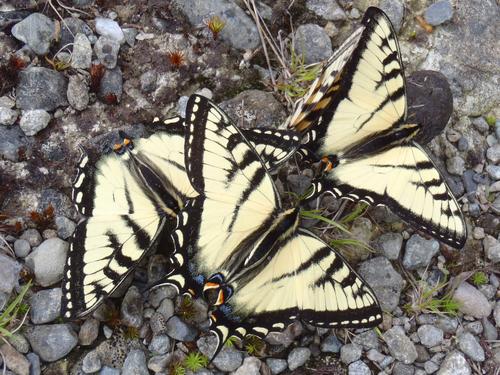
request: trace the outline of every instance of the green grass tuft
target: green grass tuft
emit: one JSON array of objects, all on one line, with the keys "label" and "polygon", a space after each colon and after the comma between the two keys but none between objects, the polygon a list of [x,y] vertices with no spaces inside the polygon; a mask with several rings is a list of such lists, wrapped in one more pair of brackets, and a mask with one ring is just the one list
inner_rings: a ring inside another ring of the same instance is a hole
[{"label": "green grass tuft", "polygon": [[278,90],[286,94],[292,98],[299,98],[305,95],[309,89],[309,85],[318,75],[321,69],[321,64],[311,65],[305,65],[305,60],[303,55],[297,55],[292,47],[290,49],[290,65],[289,69],[291,73],[291,77],[284,82],[277,85]]},{"label": "green grass tuft", "polygon": [[488,283],[488,277],[485,272],[479,271],[473,274],[471,279],[473,284],[477,286],[484,285]]},{"label": "green grass tuft", "polygon": [[492,115],[487,115],[489,116],[485,116],[485,119],[488,124],[490,127],[494,127],[496,123],[496,117]]},{"label": "green grass tuft", "polygon": [[350,223],[352,222],[359,217],[365,214],[365,213],[369,207],[369,205],[365,203],[359,202],[361,203],[357,203],[352,212],[351,212],[345,216],[341,219],[341,223],[345,225]]},{"label": "green grass tuft", "polygon": [[30,281],[22,287],[21,291],[8,305],[0,315],[0,337],[9,337],[13,334],[12,324],[16,321],[18,314],[26,315],[30,308],[23,302],[24,297],[31,286],[31,281]]},{"label": "green grass tuft", "polygon": [[445,293],[442,297],[437,297],[437,294],[445,287],[447,283],[440,283],[430,289],[422,280],[416,288],[415,288],[411,297],[412,301],[409,303],[404,305],[403,307],[406,312],[410,314],[417,315],[421,313],[432,313],[440,315],[444,315],[457,316],[460,306],[459,302],[452,298],[451,293]]},{"label": "green grass tuft", "polygon": [[186,357],[184,360],[184,366],[188,369],[194,372],[195,372],[207,366],[209,362],[208,358],[199,352],[190,352]]},{"label": "green grass tuft", "polygon": [[260,355],[263,351],[265,347],[265,342],[257,336],[250,335],[245,337],[245,347],[244,345],[246,352],[250,355]]}]

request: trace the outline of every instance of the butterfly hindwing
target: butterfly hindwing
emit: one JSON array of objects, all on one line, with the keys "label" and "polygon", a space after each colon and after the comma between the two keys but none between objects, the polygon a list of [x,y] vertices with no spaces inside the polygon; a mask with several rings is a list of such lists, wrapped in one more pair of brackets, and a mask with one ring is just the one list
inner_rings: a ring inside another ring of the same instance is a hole
[{"label": "butterfly hindwing", "polygon": [[317,196],[320,191],[327,191],[338,198],[345,198],[356,201],[360,200],[372,205],[386,205],[396,214],[417,228],[438,238],[445,243],[455,247],[462,247],[466,239],[466,231],[465,222],[459,206],[450,189],[425,151],[417,143],[394,147],[382,152],[353,160],[344,160],[323,178],[314,182],[314,190],[310,196]]}]

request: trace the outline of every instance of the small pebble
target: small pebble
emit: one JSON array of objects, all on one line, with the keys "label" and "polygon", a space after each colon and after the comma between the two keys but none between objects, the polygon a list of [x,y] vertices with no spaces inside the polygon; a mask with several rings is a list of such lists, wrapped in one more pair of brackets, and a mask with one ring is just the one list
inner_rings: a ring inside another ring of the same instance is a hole
[{"label": "small pebble", "polygon": [[348,375],[371,375],[372,373],[370,369],[363,361],[359,360],[358,361],[351,363],[348,367]]},{"label": "small pebble", "polygon": [[304,348],[298,347],[298,348],[291,349],[293,350],[289,353],[287,360],[289,369],[292,371],[305,364],[309,359],[311,355],[311,352],[309,348]]},{"label": "small pebble", "polygon": [[483,362],[485,359],[485,355],[484,350],[478,340],[471,332],[465,332],[458,336],[458,345],[461,351],[474,361],[479,362]]},{"label": "small pebble", "polygon": [[433,347],[439,344],[443,341],[444,335],[443,331],[440,329],[431,325],[423,325],[418,328],[417,332],[420,339],[420,342],[428,348]]},{"label": "small pebble", "polygon": [[31,247],[28,241],[23,239],[19,239],[14,242],[14,251],[17,257],[23,258],[27,256],[31,250]]},{"label": "small pebble", "polygon": [[102,366],[101,361],[96,351],[91,351],[83,358],[82,365],[82,370],[86,373],[92,373],[96,372],[100,370]]},{"label": "small pebble", "polygon": [[17,119],[19,114],[17,110],[12,109],[0,106],[0,125],[9,126],[13,124],[14,124]]},{"label": "small pebble", "polygon": [[437,26],[448,21],[452,19],[453,15],[453,8],[449,0],[442,0],[436,2],[429,6],[425,12],[424,17],[427,23],[433,26]]},{"label": "small pebble", "polygon": [[23,131],[27,136],[31,136],[36,135],[40,131],[47,127],[51,119],[51,115],[44,110],[38,109],[34,109],[23,112],[20,122],[20,126]]},{"label": "small pebble", "polygon": [[147,367],[146,358],[144,352],[140,350],[135,349],[130,351],[124,361],[122,371],[122,375],[150,375]]},{"label": "small pebble", "polygon": [[347,344],[343,346],[342,346],[340,350],[340,360],[346,364],[349,364],[360,359],[362,352],[362,347],[356,344]]},{"label": "small pebble", "polygon": [[117,22],[110,19],[109,18],[97,17],[95,21],[96,32],[100,35],[106,37],[115,41],[121,44],[125,41],[125,37],[123,32]]}]

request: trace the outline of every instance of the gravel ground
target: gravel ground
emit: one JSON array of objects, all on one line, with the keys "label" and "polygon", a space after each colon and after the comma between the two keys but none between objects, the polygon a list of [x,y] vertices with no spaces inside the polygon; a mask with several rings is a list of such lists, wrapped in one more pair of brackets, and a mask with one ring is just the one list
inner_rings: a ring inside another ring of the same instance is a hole
[{"label": "gravel ground", "polygon": [[[499,330],[500,326],[500,70],[497,26],[500,10],[495,0],[447,1],[311,0],[290,2],[265,0],[256,3],[272,32],[295,37],[296,53],[312,64],[327,58],[358,25],[368,4],[380,6],[390,17],[398,31],[408,81],[409,115],[424,124],[426,130],[420,141],[430,151],[462,206],[470,233],[466,246],[460,252],[416,232],[383,207],[372,208],[349,224],[354,237],[374,247],[374,254],[355,247],[342,249],[376,293],[384,309],[384,321],[377,330],[360,331],[330,330],[294,323],[283,332],[270,334],[264,341],[248,340],[227,345],[211,364],[202,363],[198,371],[185,367],[195,353],[209,354],[215,343],[206,330],[206,306],[200,301],[188,302],[166,286],[144,294],[140,287],[162,275],[166,261],[159,253],[145,260],[116,296],[83,321],[67,323],[60,318],[61,281],[70,238],[79,219],[69,197],[73,171],[79,156],[78,144],[97,151],[110,142],[110,132],[123,129],[135,138],[147,134],[153,118],[184,113],[187,96],[198,92],[215,100],[242,126],[280,126],[291,110],[282,91],[273,89],[257,31],[241,0],[124,1],[102,0],[42,1],[24,0],[0,3],[0,312],[28,280],[34,280],[17,319],[8,329],[16,333],[0,340],[0,365],[5,365],[5,374],[226,374],[393,374],[398,375],[497,374],[500,368]],[[299,170],[292,162],[277,175],[277,186],[284,191],[303,192],[312,175],[312,169]],[[217,15],[226,23],[219,35],[213,35],[205,23]],[[458,302],[456,315],[436,313],[429,308],[437,301],[443,302],[440,312],[454,311],[452,304]],[[325,197],[321,205],[335,213],[340,202]],[[280,70],[272,71],[280,83]],[[20,319],[29,306],[25,321]]]}]

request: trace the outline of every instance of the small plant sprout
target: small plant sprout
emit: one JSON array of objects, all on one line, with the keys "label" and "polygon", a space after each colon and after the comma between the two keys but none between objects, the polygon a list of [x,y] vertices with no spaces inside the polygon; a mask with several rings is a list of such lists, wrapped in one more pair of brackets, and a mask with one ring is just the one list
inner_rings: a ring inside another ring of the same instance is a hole
[{"label": "small plant sprout", "polygon": [[438,283],[435,287],[430,287],[425,281],[421,280],[413,284],[414,288],[410,295],[411,302],[405,304],[403,308],[409,313],[416,315],[423,313],[432,313],[442,315],[447,315],[456,316],[460,307],[459,302],[452,298],[451,292],[446,292],[440,297],[437,295],[446,287],[447,283]]},{"label": "small plant sprout", "polygon": [[[25,303],[22,302],[27,292],[31,286],[31,282],[29,282],[23,286],[20,292],[8,305],[0,315],[0,339],[5,340],[5,338],[12,336],[17,330],[21,328],[28,313],[29,309]],[[23,318],[19,320],[18,318],[18,314],[22,314]]]},{"label": "small plant sprout", "polygon": [[477,271],[479,272],[475,272],[472,276],[472,283],[477,286],[479,286],[484,285],[488,283],[488,277],[486,273],[482,271]]},{"label": "small plant sprout", "polygon": [[185,56],[183,52],[178,50],[173,50],[175,51],[169,51],[167,54],[168,59],[172,67],[178,68],[185,64],[186,61]]},{"label": "small plant sprout", "polygon": [[281,83],[278,83],[277,88],[291,98],[300,98],[308,91],[310,83],[316,78],[321,68],[321,64],[305,65],[303,54],[298,56],[293,47],[290,47],[290,65],[289,69],[291,76]]},{"label": "small plant sprout", "polygon": [[245,337],[245,346],[244,344],[245,349],[249,355],[262,355],[263,352],[265,348],[265,342],[257,336],[250,335]]},{"label": "small plant sprout", "polygon": [[235,336],[229,336],[224,345],[229,348],[233,348],[238,340],[239,339]]},{"label": "small plant sprout", "polygon": [[184,360],[184,364],[185,368],[193,372],[196,372],[203,368],[207,366],[209,362],[208,358],[202,354],[196,351],[197,352],[190,352],[186,357]]},{"label": "small plant sprout", "polygon": [[218,16],[216,15],[212,17],[207,21],[206,22],[207,28],[209,29],[212,34],[214,40],[217,40],[220,32],[224,29],[225,25],[225,22]]},{"label": "small plant sprout", "polygon": [[493,115],[488,115],[484,117],[486,118],[485,119],[488,124],[490,127],[494,127],[496,123],[496,117]]},{"label": "small plant sprout", "polygon": [[187,296],[182,296],[179,304],[177,308],[177,313],[181,318],[185,320],[189,320],[193,318],[195,314],[195,309],[193,301],[191,297]]}]

